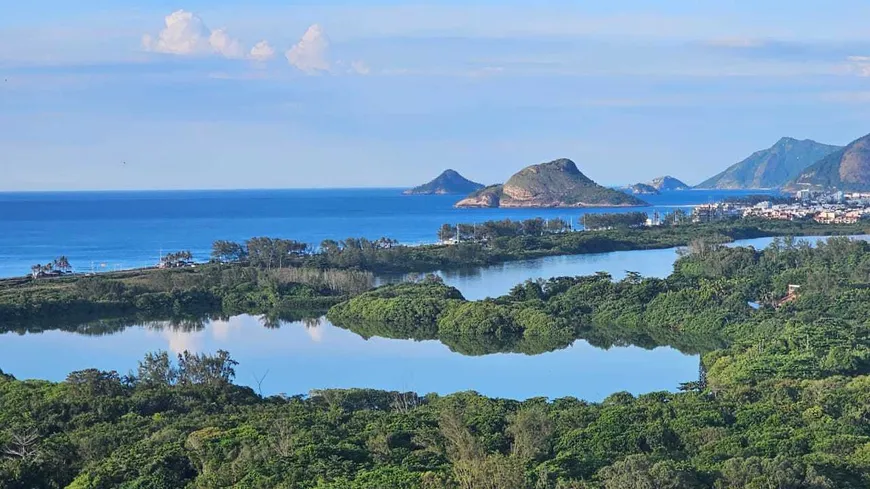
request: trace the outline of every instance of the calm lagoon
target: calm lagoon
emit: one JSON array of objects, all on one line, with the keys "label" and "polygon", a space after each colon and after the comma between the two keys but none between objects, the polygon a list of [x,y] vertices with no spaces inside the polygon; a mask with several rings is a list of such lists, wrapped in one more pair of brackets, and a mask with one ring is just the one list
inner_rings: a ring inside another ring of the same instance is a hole
[{"label": "calm lagoon", "polygon": [[[679,383],[696,379],[700,359],[663,346],[650,350],[632,346],[598,349],[579,339],[569,348],[539,355],[497,354],[482,356],[462,356],[437,341],[416,341],[378,338],[365,339],[322,319],[282,324],[279,328],[266,328],[258,317],[240,316],[224,321],[216,321],[191,329],[164,323],[133,325],[116,334],[92,335],[58,331],[24,335],[0,334],[0,368],[20,378],[62,380],[68,372],[88,368],[115,370],[123,374],[134,369],[145,353],[157,350],[207,352],[227,349],[239,363],[236,382],[254,387],[261,377],[263,394],[307,394],[311,389],[359,387],[442,394],[472,389],[488,396],[524,399],[539,396],[553,398],[568,396],[597,401],[615,392],[626,391],[636,394],[662,390],[675,390]],[[675,248],[546,258],[488,267],[471,272],[443,273],[446,283],[458,287],[469,300],[501,295],[526,279],[589,274],[603,270],[620,279],[629,270],[648,276],[664,277],[670,274],[678,252]],[[753,239],[735,245],[767,246],[773,239]]]},{"label": "calm lagoon", "polygon": [[[243,316],[212,322],[192,332],[166,323],[132,326],[114,334],[94,336],[58,331],[24,335],[10,334],[0,335],[0,368],[20,378],[62,380],[68,372],[89,367],[128,373],[146,353],[155,350],[209,352],[228,350],[238,362],[237,382],[256,387],[255,378],[266,377],[262,384],[264,393],[306,394],[312,389],[361,387],[443,393],[473,390],[489,396],[515,398],[573,396],[596,401],[623,389],[636,394],[660,390],[674,390],[679,383],[696,378],[699,359],[670,348],[615,347],[604,351],[579,340],[566,349],[539,355],[499,354],[471,357],[455,353],[438,341],[417,341],[377,338],[365,339],[352,332],[333,326],[326,320],[286,323],[279,328],[266,328],[257,317]],[[443,274],[446,282],[459,288],[469,300],[505,294],[512,286],[527,279],[606,272],[620,278],[628,269],[659,278],[668,275],[677,256],[675,249],[620,252],[566,257],[551,257],[483,268],[472,272]]]}]

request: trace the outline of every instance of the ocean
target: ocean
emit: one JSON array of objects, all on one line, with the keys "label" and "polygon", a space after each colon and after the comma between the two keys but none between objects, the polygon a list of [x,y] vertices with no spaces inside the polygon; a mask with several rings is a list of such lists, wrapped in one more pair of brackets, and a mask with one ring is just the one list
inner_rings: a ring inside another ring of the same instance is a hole
[{"label": "ocean", "polygon": [[[27,275],[32,264],[48,262],[61,255],[66,255],[77,272],[112,270],[154,265],[162,253],[190,249],[198,260],[208,260],[212,241],[220,239],[243,241],[256,235],[294,239],[316,245],[325,239],[343,239],[348,237],[393,238],[405,244],[435,243],[438,228],[445,223],[468,223],[499,219],[524,219],[536,217],[570,219],[576,224],[584,213],[619,212],[639,210],[603,208],[583,209],[454,209],[458,196],[403,196],[400,189],[295,189],[281,190],[47,192],[0,193],[0,277]],[[640,210],[665,212],[711,202],[730,196],[770,192],[689,190],[642,197],[652,205]]]}]

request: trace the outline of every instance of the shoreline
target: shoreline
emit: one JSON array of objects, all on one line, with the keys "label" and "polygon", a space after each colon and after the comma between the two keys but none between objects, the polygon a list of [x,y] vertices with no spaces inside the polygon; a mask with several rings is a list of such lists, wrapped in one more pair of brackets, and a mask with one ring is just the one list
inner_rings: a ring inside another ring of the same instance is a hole
[{"label": "shoreline", "polygon": [[[666,234],[670,229],[676,234],[690,234],[696,230],[717,232],[729,229],[727,225],[742,226],[754,232],[747,236],[724,236],[733,241],[743,239],[784,237],[793,236],[797,238],[805,236],[852,236],[870,233],[870,223],[844,224],[826,224],[783,221],[742,219],[734,222],[695,223],[677,226],[660,226],[635,229],[577,230],[543,236],[555,242],[570,236],[603,237],[609,239],[616,237],[619,242],[611,249],[562,250],[557,248],[545,249],[525,249],[519,254],[501,254],[483,263],[449,264],[445,266],[401,269],[362,269],[378,275],[394,275],[398,273],[425,273],[499,264],[554,256],[566,256],[637,250],[662,249],[688,245],[688,241],[668,242],[628,242],[618,239],[622,237],[632,237],[644,233]],[[76,272],[65,275],[35,279],[41,281],[49,281],[69,279],[79,279],[93,276],[116,278],[165,270],[193,270],[219,264],[211,261],[199,261],[188,267],[162,269],[157,265],[141,266],[101,272]],[[485,251],[490,250],[474,240],[457,243],[425,243],[398,245],[393,249],[404,249],[419,253],[438,252],[457,246],[476,246]],[[0,288],[30,283],[35,280],[28,275],[0,277]],[[778,227],[786,227],[790,231],[779,231]],[[322,253],[315,252],[308,257],[316,257]],[[228,266],[236,264],[224,263]]]}]

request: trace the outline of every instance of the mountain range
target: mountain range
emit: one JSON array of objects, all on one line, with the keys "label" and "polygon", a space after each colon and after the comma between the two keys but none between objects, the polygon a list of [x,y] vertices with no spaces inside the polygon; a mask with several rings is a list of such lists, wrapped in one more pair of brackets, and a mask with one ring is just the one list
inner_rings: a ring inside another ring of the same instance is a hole
[{"label": "mountain range", "polygon": [[806,188],[815,189],[835,189],[843,191],[865,191],[870,190],[870,135],[867,135],[830,154],[803,170],[797,178],[786,186],[789,190],[794,190]]},{"label": "mountain range", "polygon": [[695,188],[710,189],[739,189],[762,188],[780,188],[798,177],[810,166],[828,156],[843,149],[842,147],[824,144],[811,140],[799,140],[792,138],[784,137],[771,147],[754,153],[747,158],[735,164],[713,177],[699,184]]},{"label": "mountain range", "polygon": [[[690,186],[672,176],[663,176],[646,183],[640,183],[617,190],[599,185],[581,172],[572,160],[563,158],[523,168],[512,176],[503,184],[484,186],[465,178],[454,170],[447,170],[429,183],[404,191],[409,195],[432,194],[467,194],[455,206],[460,208],[475,207],[571,207],[608,206],[613,207],[644,206],[649,204],[633,195],[652,195],[662,191],[688,190]],[[774,188],[792,191],[801,189],[857,191],[870,191],[870,134],[843,147],[825,144],[807,139],[782,138],[769,148],[755,153],[695,187],[702,189],[741,189]]]},{"label": "mountain range", "polygon": [[573,161],[564,158],[545,163],[529,166],[516,173],[504,184],[491,186],[478,190],[456,204],[457,207],[533,207],[642,206],[649,204],[631,195],[599,185],[582,173]]}]

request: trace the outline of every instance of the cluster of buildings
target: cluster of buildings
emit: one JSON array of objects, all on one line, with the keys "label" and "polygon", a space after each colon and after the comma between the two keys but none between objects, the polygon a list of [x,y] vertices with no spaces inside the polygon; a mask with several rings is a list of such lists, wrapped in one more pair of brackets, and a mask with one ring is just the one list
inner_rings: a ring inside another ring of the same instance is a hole
[{"label": "cluster of buildings", "polygon": [[833,224],[852,224],[864,219],[870,219],[870,193],[850,193],[838,192],[823,194],[805,190],[798,193],[795,201],[784,203],[776,203],[768,201],[752,204],[722,203],[706,204],[698,206],[693,210],[692,221],[697,222],[708,222],[722,219],[737,218],[757,218],[777,220],[813,220],[820,223]]},{"label": "cluster of buildings", "polygon": [[726,219],[735,219],[742,216],[739,206],[731,203],[719,202],[720,203],[703,204],[695,207],[692,214],[691,221],[697,223],[703,223]]}]

